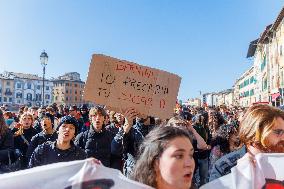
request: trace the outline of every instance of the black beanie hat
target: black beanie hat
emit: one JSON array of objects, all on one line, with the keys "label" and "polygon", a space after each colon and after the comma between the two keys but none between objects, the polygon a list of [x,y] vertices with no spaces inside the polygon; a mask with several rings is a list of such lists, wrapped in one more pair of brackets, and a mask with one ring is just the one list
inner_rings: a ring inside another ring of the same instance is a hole
[{"label": "black beanie hat", "polygon": [[57,130],[59,130],[59,127],[63,124],[73,124],[75,127],[75,136],[77,135],[78,131],[78,121],[72,116],[69,115],[67,116],[62,117],[60,123],[58,125]]}]

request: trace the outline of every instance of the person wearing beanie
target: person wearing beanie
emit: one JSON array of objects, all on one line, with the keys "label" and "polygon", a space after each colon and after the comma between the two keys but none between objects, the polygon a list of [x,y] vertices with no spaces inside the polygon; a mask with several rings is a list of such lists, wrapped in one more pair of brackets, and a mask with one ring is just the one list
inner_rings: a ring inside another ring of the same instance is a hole
[{"label": "person wearing beanie", "polygon": [[74,145],[73,140],[75,138],[77,131],[77,122],[75,118],[71,116],[64,116],[61,120],[58,126],[58,136],[56,140],[57,141],[48,141],[38,146],[33,152],[29,162],[29,167],[32,167],[44,165],[53,163],[70,161],[77,160],[81,160],[86,158],[86,154],[81,148]]},{"label": "person wearing beanie", "polygon": [[41,122],[42,131],[34,136],[32,138],[29,146],[27,152],[27,156],[29,160],[31,156],[31,155],[38,145],[40,145],[47,141],[54,141],[56,140],[58,136],[57,132],[53,129],[54,123],[54,117],[53,115],[49,113],[44,113],[46,114],[42,115]]}]

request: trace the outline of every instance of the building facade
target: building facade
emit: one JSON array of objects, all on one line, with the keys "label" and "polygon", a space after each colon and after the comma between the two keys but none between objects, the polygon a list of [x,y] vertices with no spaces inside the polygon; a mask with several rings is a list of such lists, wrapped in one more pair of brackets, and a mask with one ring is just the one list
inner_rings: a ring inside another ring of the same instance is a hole
[{"label": "building facade", "polygon": [[253,62],[255,78],[256,82],[255,83],[255,103],[266,103],[275,106],[283,105],[283,101],[284,77],[284,61],[283,56],[284,34],[284,23],[283,19],[284,15],[284,7],[281,11],[276,19],[273,24],[267,26],[260,36],[260,38],[251,42],[248,52],[247,58],[253,58]]},{"label": "building facade", "polygon": [[45,85],[44,96],[43,93],[43,83],[42,78],[37,76],[37,75],[21,73],[9,72],[4,72],[4,76],[11,78],[13,81],[13,104],[20,105],[37,106],[41,106],[44,98],[44,105],[48,105],[52,103],[52,93],[53,83],[49,80],[45,79]]},{"label": "building facade", "polygon": [[197,98],[191,98],[193,99],[188,99],[188,100],[186,104],[192,106],[199,106],[197,107],[201,106],[201,99]]},{"label": "building facade", "polygon": [[0,104],[13,104],[13,100],[14,100],[13,96],[14,92],[14,80],[10,77],[6,76],[2,74],[0,76]]},{"label": "building facade", "polygon": [[54,87],[53,90],[53,101],[58,104],[64,104],[69,106],[71,105],[75,105],[79,106],[85,103],[82,97],[83,95],[84,88],[85,84],[80,78],[80,74],[76,72],[71,72],[58,77],[58,78],[53,80]]},{"label": "building facade", "polygon": [[[256,102],[255,89],[256,83],[255,74],[254,70],[255,72],[254,66],[253,66],[242,75],[237,81],[234,87],[237,90],[233,93],[235,93],[235,99],[233,100],[237,101],[238,98],[238,102],[234,104],[238,104],[240,106],[247,107]],[[236,96],[237,95],[239,96]]]}]

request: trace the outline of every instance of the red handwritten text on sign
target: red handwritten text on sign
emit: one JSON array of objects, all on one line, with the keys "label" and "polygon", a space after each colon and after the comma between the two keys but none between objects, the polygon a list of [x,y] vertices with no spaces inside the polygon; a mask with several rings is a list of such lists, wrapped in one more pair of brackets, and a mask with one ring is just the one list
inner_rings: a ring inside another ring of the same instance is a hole
[{"label": "red handwritten text on sign", "polygon": [[153,71],[149,69],[141,67],[142,66],[137,65],[129,64],[121,62],[118,62],[116,66],[116,70],[119,71],[129,72],[129,71],[135,74],[139,74],[137,75],[147,78],[151,78],[155,80],[155,81],[157,80],[157,76],[155,76]]},{"label": "red handwritten text on sign", "polygon": [[[136,95],[129,93],[122,92],[121,95],[122,96],[117,98],[120,100],[122,100],[130,102],[134,104],[138,105],[142,104],[146,106],[153,106],[152,101],[154,100],[150,97],[148,97],[137,95]],[[165,99],[161,99],[160,102],[160,108],[163,109],[165,108],[166,103]]]}]

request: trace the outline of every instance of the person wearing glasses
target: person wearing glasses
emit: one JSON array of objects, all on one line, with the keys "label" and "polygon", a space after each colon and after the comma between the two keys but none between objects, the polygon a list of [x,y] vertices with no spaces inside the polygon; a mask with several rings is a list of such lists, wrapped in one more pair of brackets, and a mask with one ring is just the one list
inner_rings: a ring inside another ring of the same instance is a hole
[{"label": "person wearing glasses", "polygon": [[237,160],[245,156],[250,158],[254,163],[254,157],[259,153],[284,153],[284,112],[277,108],[268,105],[258,104],[250,107],[243,116],[240,123],[239,134],[240,140],[243,145],[240,149],[230,153],[224,156],[217,160],[213,166],[212,171],[210,175],[210,181],[211,181],[220,177],[228,174],[231,172],[231,168],[237,164]]}]

